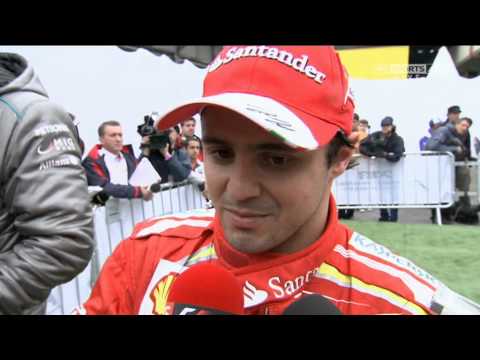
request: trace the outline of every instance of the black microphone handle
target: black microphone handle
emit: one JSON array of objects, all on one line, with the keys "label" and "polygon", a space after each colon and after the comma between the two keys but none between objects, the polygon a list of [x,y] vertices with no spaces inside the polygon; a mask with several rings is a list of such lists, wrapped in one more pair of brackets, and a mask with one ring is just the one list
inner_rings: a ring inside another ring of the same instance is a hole
[{"label": "black microphone handle", "polygon": [[318,294],[310,294],[302,297],[288,306],[283,313],[283,315],[343,315],[339,310],[334,304],[324,297]]}]

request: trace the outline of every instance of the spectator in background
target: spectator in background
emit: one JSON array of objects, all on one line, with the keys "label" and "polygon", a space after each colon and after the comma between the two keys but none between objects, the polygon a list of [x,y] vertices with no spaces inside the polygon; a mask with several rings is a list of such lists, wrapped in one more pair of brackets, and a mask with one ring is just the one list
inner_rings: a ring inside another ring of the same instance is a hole
[{"label": "spectator in background", "polygon": [[456,122],[455,124],[449,123],[445,126],[442,126],[432,133],[432,137],[428,139],[426,146],[426,150],[435,151],[447,151],[452,153],[455,157],[455,161],[462,161],[469,158],[470,152],[465,146],[466,141],[465,140],[468,129],[472,121],[466,117]]},{"label": "spectator in background", "polygon": [[138,163],[131,145],[123,145],[123,133],[120,123],[116,121],[108,121],[101,124],[98,129],[100,144],[95,145],[84,160],[83,165],[86,171],[89,186],[99,186],[103,188],[103,192],[107,197],[122,198],[142,198],[147,201],[152,199],[153,195],[151,191],[146,187],[137,187],[129,185],[128,180],[135,170]]},{"label": "spectator in background", "polygon": [[192,169],[189,157],[185,149],[181,147],[177,147],[179,137],[179,127],[171,128],[162,133],[151,136],[142,137],[142,146],[141,144],[142,153],[141,157],[147,157],[161,178],[161,183],[174,182],[179,182],[187,179]]},{"label": "spectator in background", "polygon": [[203,162],[199,160],[198,155],[200,154],[202,147],[201,143],[201,139],[195,135],[187,137],[186,144],[186,150],[191,162],[192,171],[196,172],[202,175],[204,174],[203,166]]},{"label": "spectator in background", "polygon": [[202,149],[202,143],[200,138],[195,135],[191,137],[187,137],[186,143],[188,144],[186,149],[191,162],[192,171],[188,177],[188,180],[192,183],[198,186],[199,189],[208,200],[208,195],[205,188],[205,179],[204,166],[203,162],[199,158],[200,153],[201,155]]},{"label": "spectator in background", "polygon": [[429,122],[429,127],[428,131],[430,135],[431,136],[425,136],[420,139],[419,143],[419,147],[421,151],[425,151],[426,149],[426,145],[430,137],[432,136],[433,132],[443,125],[444,121],[439,117],[433,117]]},{"label": "spectator in background", "polygon": [[365,119],[363,119],[359,121],[358,129],[359,135],[359,142],[363,141],[364,139],[368,137],[369,133],[370,126],[367,120]]},{"label": "spectator in background", "polygon": [[[360,145],[360,153],[367,156],[384,158],[388,161],[393,162],[398,162],[405,151],[404,142],[402,138],[396,132],[396,128],[393,122],[393,118],[387,115],[381,122],[382,130],[370,134]],[[380,216],[379,221],[385,221],[396,222],[398,219],[398,209],[380,209]]]},{"label": "spectator in background", "polygon": [[477,159],[472,157],[471,152],[471,147],[470,134],[469,130],[473,124],[473,122],[471,118],[466,117],[462,117],[459,121],[461,124],[466,122],[467,126],[463,125],[462,127],[465,128],[466,126],[466,132],[461,132],[459,133],[459,137],[462,142],[463,146],[465,150],[465,160],[473,161]]},{"label": "spectator in background", "polygon": [[441,126],[445,126],[450,123],[451,124],[453,125],[457,123],[460,117],[461,110],[459,106],[457,105],[452,105],[454,106],[450,106],[447,111],[447,118],[441,125]]},{"label": "spectator in background", "polygon": [[[467,132],[472,120],[466,118],[462,118],[454,124],[450,123],[437,129],[437,130],[433,132],[432,136],[428,141],[426,145],[426,150],[435,151],[444,151],[451,152],[455,157],[455,161],[462,161],[470,159],[470,151],[465,148],[465,141]],[[468,167],[462,166],[455,166],[455,185],[457,189],[464,192],[468,191],[470,184],[470,173]],[[443,221],[447,224],[451,223],[454,219],[452,218],[453,212],[452,208],[441,209]],[[432,222],[435,222],[435,216],[432,211]]]},{"label": "spectator in background", "polygon": [[480,139],[477,137],[475,137],[474,140],[474,146],[475,152],[477,156],[480,156]]},{"label": "spectator in background", "polygon": [[186,142],[188,137],[192,137],[194,134],[195,130],[196,122],[195,118],[191,117],[184,121],[180,124],[180,129],[177,125],[175,128],[176,128],[179,135],[176,139],[175,144],[176,149],[185,148],[185,150],[187,145]]},{"label": "spectator in background", "polygon": [[44,314],[46,310],[46,301],[52,289],[71,280],[85,269],[91,258],[93,249],[93,233],[92,212],[89,204],[85,174],[81,165],[80,139],[72,117],[63,108],[49,100],[48,95],[31,65],[21,55],[0,52],[0,258],[0,314]]},{"label": "spectator in background", "polygon": [[[339,219],[342,219],[349,220],[353,218],[355,210],[353,209],[339,209],[338,211],[338,215]],[[360,123],[359,120],[359,115],[356,113],[354,113],[353,117],[352,132],[358,132]],[[359,164],[357,159],[355,158],[355,154],[354,154],[351,159],[349,164],[350,165],[346,168],[349,169]],[[358,154],[359,150],[359,141],[357,141],[354,146],[354,153]]]},{"label": "spectator in background", "polygon": [[360,119],[359,115],[356,113],[354,113],[353,118],[353,128],[358,128],[359,123]]},{"label": "spectator in background", "polygon": [[195,136],[194,135],[196,123],[196,122],[195,118],[192,117],[186,120],[181,123],[181,133],[184,138]]}]

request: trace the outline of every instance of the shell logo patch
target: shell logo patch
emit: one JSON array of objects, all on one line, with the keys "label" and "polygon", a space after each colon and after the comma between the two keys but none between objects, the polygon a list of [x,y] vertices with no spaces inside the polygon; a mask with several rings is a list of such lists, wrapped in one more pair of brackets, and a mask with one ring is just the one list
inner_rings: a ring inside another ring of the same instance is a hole
[{"label": "shell logo patch", "polygon": [[167,303],[168,296],[172,285],[174,281],[179,274],[174,272],[170,272],[169,274],[160,279],[150,294],[150,298],[154,304],[153,310],[153,314],[158,315],[168,315],[172,313]]}]

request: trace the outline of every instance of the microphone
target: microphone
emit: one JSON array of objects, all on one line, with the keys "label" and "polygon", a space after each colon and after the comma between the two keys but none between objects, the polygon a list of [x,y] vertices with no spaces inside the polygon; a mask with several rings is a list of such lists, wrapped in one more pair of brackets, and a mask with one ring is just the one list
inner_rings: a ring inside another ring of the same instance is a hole
[{"label": "microphone", "polygon": [[310,294],[302,297],[288,306],[283,313],[283,315],[342,315],[338,308],[331,302],[324,297],[320,295],[316,294]]},{"label": "microphone", "polygon": [[211,263],[201,263],[188,269],[178,276],[173,283],[167,298],[167,313],[170,315],[240,315],[244,314],[244,304],[243,289],[240,283],[231,272],[219,266]]}]

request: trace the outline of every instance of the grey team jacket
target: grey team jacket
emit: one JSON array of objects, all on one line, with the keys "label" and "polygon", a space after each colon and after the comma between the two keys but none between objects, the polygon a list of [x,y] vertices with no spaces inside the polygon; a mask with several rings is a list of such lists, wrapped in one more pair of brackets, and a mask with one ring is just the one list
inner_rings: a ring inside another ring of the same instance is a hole
[{"label": "grey team jacket", "polygon": [[72,279],[85,268],[91,257],[93,249],[93,226],[86,179],[81,163],[81,156],[74,126],[67,112],[50,101],[42,85],[29,64],[21,57],[14,54],[0,53],[0,314],[33,314],[41,312],[51,289]]}]

